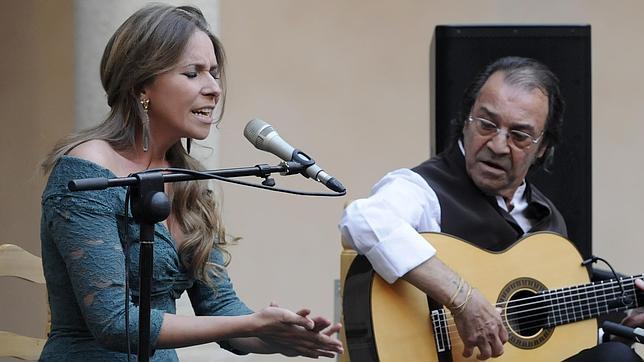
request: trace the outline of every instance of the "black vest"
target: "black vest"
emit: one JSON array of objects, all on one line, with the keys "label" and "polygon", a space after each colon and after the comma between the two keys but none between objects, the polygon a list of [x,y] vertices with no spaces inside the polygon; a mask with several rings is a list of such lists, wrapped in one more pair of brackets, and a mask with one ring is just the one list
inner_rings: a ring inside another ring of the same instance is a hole
[{"label": "black vest", "polygon": [[[466,172],[464,156],[458,146],[454,146],[414,168],[412,170],[422,176],[431,188],[436,192],[441,208],[441,231],[461,238],[478,246],[491,251],[499,251],[507,248],[524,235],[523,231],[511,215],[498,206],[495,196],[485,194],[476,186]],[[526,187],[528,206],[525,211],[527,217],[533,221],[533,228],[528,232],[545,231],[552,231],[567,237],[566,227],[563,218],[552,202],[543,195],[535,186],[528,183]]]}]

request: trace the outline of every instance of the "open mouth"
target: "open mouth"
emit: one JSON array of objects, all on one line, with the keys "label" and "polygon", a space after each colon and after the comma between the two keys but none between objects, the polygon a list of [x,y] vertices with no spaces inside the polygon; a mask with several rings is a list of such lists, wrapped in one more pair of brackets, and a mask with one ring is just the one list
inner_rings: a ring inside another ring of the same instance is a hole
[{"label": "open mouth", "polygon": [[212,108],[201,108],[203,109],[192,110],[191,112],[196,115],[206,117],[211,117],[212,113]]},{"label": "open mouth", "polygon": [[207,123],[212,123],[213,119],[212,117],[213,115],[213,108],[211,107],[203,107],[205,108],[194,109],[196,110],[191,110],[191,113],[195,115],[200,121]]}]

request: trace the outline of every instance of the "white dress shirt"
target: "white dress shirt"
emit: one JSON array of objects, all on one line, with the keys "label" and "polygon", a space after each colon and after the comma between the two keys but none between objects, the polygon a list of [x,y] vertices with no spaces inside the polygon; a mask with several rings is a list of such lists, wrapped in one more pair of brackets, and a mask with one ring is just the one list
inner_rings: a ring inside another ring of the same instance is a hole
[{"label": "white dress shirt", "polygon": [[[345,210],[339,226],[344,246],[350,248],[367,257],[376,272],[390,284],[436,254],[436,249],[421,236],[419,232],[441,232],[441,209],[436,193],[419,174],[409,169],[399,169],[387,174],[374,186],[370,197],[352,202]],[[509,212],[526,233],[532,226],[532,221],[525,217],[523,212],[528,205],[525,196],[525,181],[516,191],[512,199],[513,209]],[[497,196],[497,201],[500,207],[508,211],[505,201],[501,196]]]}]

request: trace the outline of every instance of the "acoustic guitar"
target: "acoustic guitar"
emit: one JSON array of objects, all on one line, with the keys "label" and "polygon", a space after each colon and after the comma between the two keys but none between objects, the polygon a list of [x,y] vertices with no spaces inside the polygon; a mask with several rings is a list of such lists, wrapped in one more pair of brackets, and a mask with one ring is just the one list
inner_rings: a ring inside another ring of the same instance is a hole
[{"label": "acoustic guitar", "polygon": [[[590,283],[589,274],[578,251],[570,241],[556,234],[541,231],[522,239],[502,252],[492,252],[481,249],[465,241],[445,234],[433,233],[422,234],[437,250],[437,255],[496,306],[500,308],[503,322],[509,334],[509,341],[504,346],[504,354],[496,360],[511,361],[559,361],[597,344],[597,324],[595,318],[612,312],[621,311],[639,306],[643,300],[633,281],[639,276]],[[404,280],[389,284],[379,277],[365,258],[356,254],[342,257],[346,274],[343,290],[343,318],[349,355],[352,362],[381,361],[385,362],[430,361],[476,361],[477,350],[468,360],[462,356],[463,347],[450,312]]]}]

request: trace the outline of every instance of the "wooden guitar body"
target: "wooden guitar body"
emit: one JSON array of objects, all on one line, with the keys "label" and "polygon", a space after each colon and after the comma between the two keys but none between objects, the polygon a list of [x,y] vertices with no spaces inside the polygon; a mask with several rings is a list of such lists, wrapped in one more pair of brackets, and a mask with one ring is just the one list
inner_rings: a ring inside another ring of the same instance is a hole
[{"label": "wooden guitar body", "polygon": [[[489,301],[502,309],[502,318],[511,338],[504,346],[504,354],[496,360],[504,361],[559,361],[597,344],[597,329],[596,316],[616,310],[613,298],[609,301],[604,294],[607,288],[597,288],[599,284],[589,284],[588,270],[581,264],[582,258],[572,243],[556,234],[543,232],[530,235],[502,252],[489,252],[460,239],[448,235],[435,233],[422,234],[437,250],[437,256],[483,294]],[[343,317],[350,359],[355,362],[372,361],[476,361],[477,350],[468,360],[462,356],[463,344],[458,335],[449,311],[434,303],[431,298],[403,280],[390,285],[378,276],[364,257],[344,252],[342,263],[344,280],[343,297]],[[521,313],[517,313],[517,303],[521,303]],[[631,279],[630,291],[634,293]],[[610,291],[614,296],[615,286]]]}]

